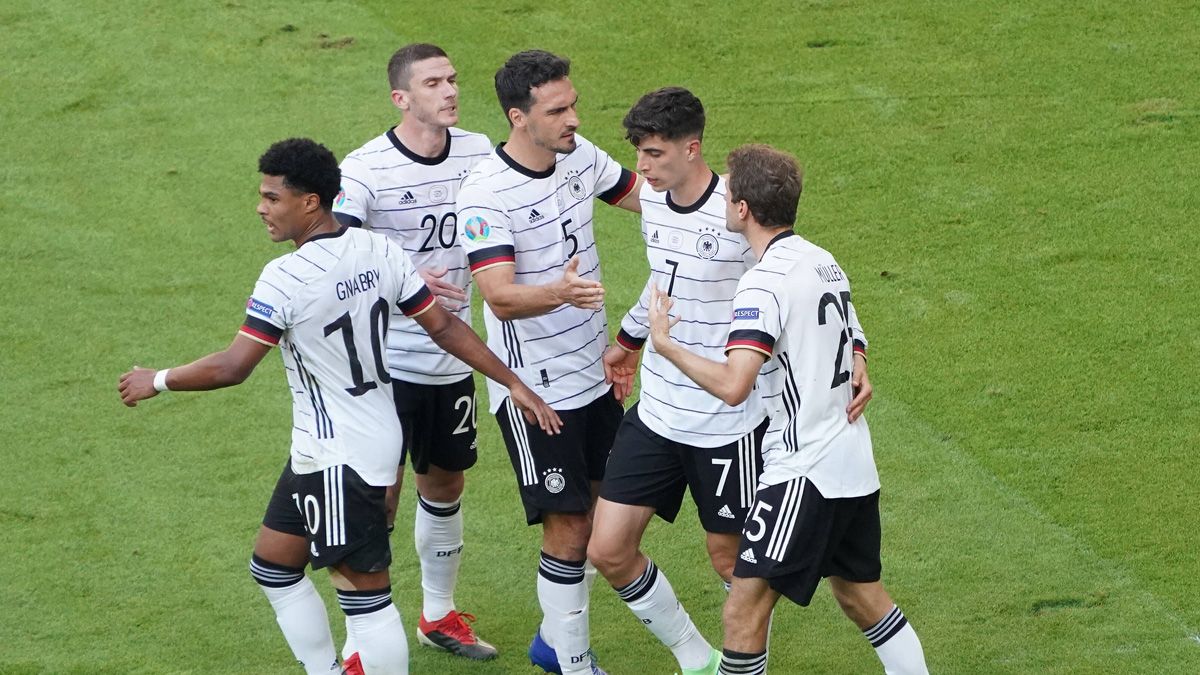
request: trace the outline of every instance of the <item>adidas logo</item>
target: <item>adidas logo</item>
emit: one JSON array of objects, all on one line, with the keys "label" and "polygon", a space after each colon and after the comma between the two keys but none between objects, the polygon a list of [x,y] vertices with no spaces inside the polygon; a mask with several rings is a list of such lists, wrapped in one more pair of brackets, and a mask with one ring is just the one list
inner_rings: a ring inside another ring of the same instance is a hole
[{"label": "adidas logo", "polygon": [[745,561],[753,564],[757,564],[757,560],[754,554],[753,549],[747,549],[741,553],[739,557]]},{"label": "adidas logo", "polygon": [[650,241],[652,243],[659,243],[659,235],[657,230],[655,230],[652,235]]},{"label": "adidas logo", "polygon": [[721,507],[717,514],[719,516],[725,518],[731,519],[735,519],[735,516],[727,504]]},{"label": "adidas logo", "polygon": [[531,209],[529,216],[529,223],[533,223],[544,219],[544,216],[535,209]]},{"label": "adidas logo", "polygon": [[417,201],[413,195],[411,191],[407,191],[399,198],[399,204],[406,205],[413,204]]}]

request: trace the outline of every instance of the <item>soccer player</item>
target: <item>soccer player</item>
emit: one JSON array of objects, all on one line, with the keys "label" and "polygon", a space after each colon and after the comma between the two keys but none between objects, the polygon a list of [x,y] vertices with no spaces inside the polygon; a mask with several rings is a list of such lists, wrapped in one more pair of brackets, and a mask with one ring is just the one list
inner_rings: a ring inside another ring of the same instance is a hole
[{"label": "soccer player", "polygon": [[442,348],[509,387],[513,404],[551,434],[561,424],[556,414],[495,357],[468,326],[438,306],[403,251],[381,235],[340,226],[330,211],[340,183],[336,158],[325,148],[307,139],[289,139],[272,145],[259,160],[261,198],[257,210],[273,242],[293,241],[297,250],[267,263],[246,306],[246,319],[229,347],[188,364],[158,371],[137,367],[120,377],[119,392],[128,407],[166,390],[207,390],[240,384],[275,345],[280,347],[293,400],[291,452],[267,508],[249,568],[271,604],[289,646],[308,673],[339,673],[325,607],[303,567],[328,568],[367,673],[407,673],[407,647],[399,613],[391,602],[388,568],[391,560],[384,502],[386,487],[395,481],[402,440],[384,360],[384,341],[393,305],[415,319]]},{"label": "soccer player", "polygon": [[497,96],[511,128],[508,139],[472,170],[460,190],[457,205],[463,242],[474,278],[486,302],[485,317],[489,345],[564,418],[563,434],[552,437],[527,424],[515,412],[504,383],[488,380],[490,410],[496,415],[516,474],[528,524],[542,524],[542,542],[537,591],[544,618],[530,648],[531,661],[550,672],[595,673],[588,632],[588,585],[585,581],[585,562],[594,499],[623,410],[606,381],[601,360],[607,341],[604,295],[592,226],[594,198],[635,211],[639,209],[636,177],[578,134],[577,94],[569,78],[569,61],[544,51],[525,51],[512,56],[495,75]]},{"label": "soccer player", "polygon": [[[471,324],[466,256],[457,238],[455,201],[461,180],[475,164],[491,152],[488,137],[458,129],[458,76],[446,53],[435,45],[419,43],[403,46],[389,59],[388,70],[392,101],[403,115],[399,124],[348,155],[342,162],[342,190],[334,205],[334,216],[344,224],[364,227],[388,236],[411,257],[429,286],[458,319]],[[498,655],[494,646],[478,638],[468,622],[474,616],[458,611],[453,597],[464,546],[461,503],[465,470],[477,463],[475,391],[471,368],[435,345],[417,322],[395,311],[388,332],[387,362],[405,443],[395,485],[388,492],[389,517],[394,518],[404,468],[403,456],[410,455],[417,488],[414,541],[421,567],[423,605],[417,631],[418,642],[472,659],[490,659]],[[348,643],[342,653],[348,657],[355,647]]]},{"label": "soccer player", "polygon": [[732,588],[724,610],[724,648],[719,673],[750,675],[765,673],[770,613],[781,595],[807,606],[821,578],[827,576],[835,599],[875,649],[888,675],[927,673],[919,638],[881,584],[879,484],[867,422],[847,407],[854,398],[852,372],[863,357],[854,355],[862,336],[850,325],[851,297],[847,276],[828,252],[795,234],[793,226],[802,183],[799,169],[793,157],[764,145],[748,145],[730,152],[726,214],[729,231],[744,234],[760,261],[739,281],[724,362],[701,357],[670,337],[671,327],[683,318],[668,316],[674,301],[658,288],[652,290],[649,318],[653,348],[696,383],[731,406],[745,402],[768,359],[778,364],[762,378],[771,420],[763,445],[764,466],[755,499],[743,532]]},{"label": "soccer player", "polygon": [[[715,673],[721,657],[701,635],[681,605],[664,573],[638,549],[653,514],[673,523],[688,487],[697,506],[712,564],[726,583],[730,579],[741,529],[751,503],[761,460],[759,449],[767,418],[757,395],[731,407],[698,387],[651,347],[641,367],[641,400],[626,413],[616,436],[596,510],[588,557],[645,626],[672,650],[683,673]],[[679,327],[677,338],[695,353],[710,358],[719,358],[725,343],[713,337],[727,329],[738,280],[754,263],[753,254],[744,237],[724,229],[725,183],[706,163],[701,149],[706,116],[701,101],[685,88],[669,87],[643,95],[623,119],[627,137],[637,150],[637,170],[646,182],[641,191],[642,231],[651,270],[640,300],[624,317],[615,344],[605,353],[606,366],[634,370],[649,330],[646,319],[652,289],[659,284],[688,311],[688,321]],[[621,377],[609,376],[620,387]]]}]

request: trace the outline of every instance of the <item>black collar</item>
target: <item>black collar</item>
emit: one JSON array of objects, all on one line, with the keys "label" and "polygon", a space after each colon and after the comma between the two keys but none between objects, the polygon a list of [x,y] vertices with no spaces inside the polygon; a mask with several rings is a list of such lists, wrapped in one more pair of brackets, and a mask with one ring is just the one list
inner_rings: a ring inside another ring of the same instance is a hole
[{"label": "black collar", "polygon": [[335,238],[339,237],[346,233],[349,228],[345,226],[341,226],[336,232],[331,232],[318,234],[311,237],[305,241],[305,244],[317,240]]},{"label": "black collar", "polygon": [[788,237],[795,236],[796,234],[793,229],[788,229],[778,234],[769,241],[760,258],[765,256],[770,247],[777,242]]},{"label": "black collar", "polygon": [[449,155],[452,135],[451,135],[449,129],[446,129],[446,139],[444,147],[439,155],[431,158],[422,156],[416,153],[403,144],[396,134],[394,128],[388,130],[385,135],[390,141],[396,149],[400,151],[403,155],[415,162],[425,165],[436,165],[446,160]]},{"label": "black collar", "polygon": [[521,174],[534,179],[544,179],[553,176],[557,161],[544,171],[536,171],[528,168],[522,165],[508,155],[503,149],[505,143],[501,142],[496,148],[497,155],[511,168]]},{"label": "black collar", "polygon": [[692,205],[683,206],[676,204],[673,200],[669,190],[666,196],[666,204],[672,211],[682,214],[688,214],[698,211],[707,201],[713,193],[718,183],[718,175],[714,172],[706,189],[702,195]]}]

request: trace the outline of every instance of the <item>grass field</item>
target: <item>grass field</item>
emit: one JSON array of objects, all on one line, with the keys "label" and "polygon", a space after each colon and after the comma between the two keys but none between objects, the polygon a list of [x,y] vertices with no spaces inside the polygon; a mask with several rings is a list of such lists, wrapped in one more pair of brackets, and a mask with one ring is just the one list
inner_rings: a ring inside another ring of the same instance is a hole
[{"label": "grass field", "polygon": [[[256,158],[273,140],[311,135],[342,155],[394,123],[383,72],[387,58],[399,44],[423,39],[447,48],[461,74],[463,126],[501,138],[506,130],[491,87],[492,72],[513,51],[540,46],[572,57],[584,135],[631,166],[619,119],[639,94],[667,83],[692,87],[708,108],[707,156],[720,169],[727,151],[746,141],[770,142],[799,155],[807,170],[798,230],[833,251],[853,279],[857,307],[870,336],[876,398],[869,411],[884,488],[884,579],[923,639],[930,667],[937,673],[1200,673],[1199,405],[1191,387],[1200,380],[1195,173],[1200,141],[1195,2],[1048,2],[694,2],[452,3],[225,1],[188,3],[7,0],[0,9],[0,222],[3,226],[2,459],[9,478],[0,496],[0,673],[296,673],[268,605],[246,571],[252,536],[287,450],[290,403],[277,358],[241,387],[210,394],[171,394],[126,411],[115,394],[116,377],[131,365],[166,366],[221,348],[232,338],[261,265],[287,249],[270,244],[255,214]],[[522,653],[536,625],[536,531],[523,526],[513,480],[493,419],[481,416],[481,464],[468,475],[467,547],[457,600],[504,656],[489,664],[464,664],[413,646],[413,673],[533,673]],[[821,590],[812,608],[781,607],[774,624],[772,672],[865,673],[880,670],[869,647]],[[674,526],[652,526],[646,545],[710,640],[719,641],[720,587],[709,569],[691,511]],[[593,593],[593,644],[612,675],[672,672],[673,660],[600,583]],[[635,217],[597,206],[612,329],[645,280],[645,263]],[[409,532],[413,496],[408,488],[395,538],[394,594],[410,631],[415,628],[420,591]],[[341,615],[320,578],[338,635]]]}]

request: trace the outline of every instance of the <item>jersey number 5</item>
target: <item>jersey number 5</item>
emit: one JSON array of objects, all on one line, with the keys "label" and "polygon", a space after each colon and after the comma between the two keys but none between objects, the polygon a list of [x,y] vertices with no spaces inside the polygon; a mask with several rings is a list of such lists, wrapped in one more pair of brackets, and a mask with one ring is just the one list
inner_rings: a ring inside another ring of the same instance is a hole
[{"label": "jersey number 5", "polygon": [[[340,330],[347,353],[353,387],[347,387],[345,391],[356,397],[378,387],[375,381],[364,380],[363,369],[359,359],[350,313],[346,312],[337,319],[324,327],[324,335],[327,337]],[[381,297],[370,309],[370,338],[377,378],[385,384],[390,384],[391,380],[383,358],[384,342],[387,333],[390,316],[388,302]]]}]

